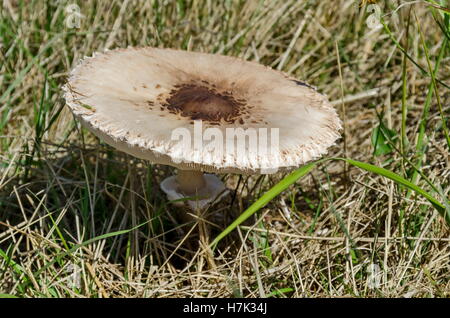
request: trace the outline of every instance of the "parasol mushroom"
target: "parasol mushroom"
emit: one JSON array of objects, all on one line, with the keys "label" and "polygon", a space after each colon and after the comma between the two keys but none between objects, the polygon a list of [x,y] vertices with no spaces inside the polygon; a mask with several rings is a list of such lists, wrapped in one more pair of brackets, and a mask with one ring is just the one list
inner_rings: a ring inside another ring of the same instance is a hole
[{"label": "parasol mushroom", "polygon": [[92,132],[111,146],[139,158],[178,168],[178,175],[167,178],[160,185],[170,200],[198,196],[196,200],[187,201],[192,208],[202,208],[227,193],[226,188],[217,176],[203,173],[219,173],[260,174],[293,169],[326,153],[328,147],[335,143],[341,124],[336,112],[325,97],[309,85],[263,65],[227,56],[148,47],[111,50],[85,58],[72,70],[67,84],[64,88],[66,103],[78,119]]}]

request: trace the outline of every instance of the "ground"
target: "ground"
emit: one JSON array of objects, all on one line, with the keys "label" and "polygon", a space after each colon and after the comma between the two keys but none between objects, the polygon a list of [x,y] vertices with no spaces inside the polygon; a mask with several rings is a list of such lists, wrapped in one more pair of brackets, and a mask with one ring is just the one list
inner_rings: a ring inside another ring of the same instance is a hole
[{"label": "ground", "polygon": [[[295,1],[185,1],[32,1],[4,0],[0,12],[0,293],[2,297],[438,297],[450,297],[450,226],[443,216],[449,212],[450,173],[448,120],[450,105],[450,12],[447,1],[375,1]],[[288,174],[283,173],[267,176],[220,175],[231,191],[226,199],[206,211],[196,214],[170,204],[159,188],[160,181],[174,173],[174,168],[150,164],[114,150],[80,126],[65,105],[62,89],[69,72],[81,58],[102,50],[132,46],[156,46],[235,56],[275,68],[312,85],[328,96],[345,125],[341,138],[329,151],[325,160],[273,198],[214,246],[210,244],[228,225]],[[333,160],[340,156],[386,169],[365,169],[349,162]],[[387,179],[385,170],[396,174]]]}]

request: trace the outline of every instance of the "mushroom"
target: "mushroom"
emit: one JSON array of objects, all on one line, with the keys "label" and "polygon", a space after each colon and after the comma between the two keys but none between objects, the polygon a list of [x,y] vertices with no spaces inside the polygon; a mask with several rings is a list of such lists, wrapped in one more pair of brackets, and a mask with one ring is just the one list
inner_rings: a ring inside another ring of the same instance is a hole
[{"label": "mushroom", "polygon": [[226,194],[226,188],[219,178],[211,173],[268,174],[278,171],[291,170],[326,153],[328,147],[334,144],[339,135],[341,124],[336,112],[325,97],[314,88],[283,73],[257,63],[220,55],[148,47],[110,50],[85,58],[72,71],[64,89],[66,102],[76,117],[91,131],[105,142],[122,151],[154,163],[168,165],[178,168],[178,175],[167,178],[160,185],[170,200],[188,197],[198,197],[188,202],[192,209],[202,208]]}]

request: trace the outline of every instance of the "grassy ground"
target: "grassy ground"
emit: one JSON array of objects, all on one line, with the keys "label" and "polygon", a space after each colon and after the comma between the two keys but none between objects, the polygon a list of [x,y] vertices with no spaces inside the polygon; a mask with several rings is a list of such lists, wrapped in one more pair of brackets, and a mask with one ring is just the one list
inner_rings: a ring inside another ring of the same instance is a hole
[{"label": "grassy ground", "polygon": [[[450,297],[450,230],[441,213],[449,213],[450,171],[449,141],[446,120],[450,111],[450,27],[448,11],[437,6],[448,7],[447,1],[428,2],[378,1],[385,26],[374,30],[367,25],[371,12],[357,1],[237,1],[77,1],[83,18],[78,29],[69,28],[65,21],[71,13],[64,10],[73,1],[33,1],[3,0],[0,13],[0,295],[25,297],[322,297],[339,296],[362,297]],[[318,87],[335,105],[345,125],[344,135],[330,151],[329,157],[345,157],[382,167],[397,174],[431,195],[440,204],[433,207],[425,197],[392,180],[341,161],[332,160],[322,163],[255,213],[211,250],[208,244],[233,221],[286,175],[252,176],[222,175],[232,195],[204,213],[185,218],[187,211],[169,204],[157,185],[162,179],[174,173],[173,168],[149,164],[113,150],[80,126],[65,107],[61,89],[70,70],[81,57],[106,48],[131,46],[167,47],[237,56],[277,68]]]}]

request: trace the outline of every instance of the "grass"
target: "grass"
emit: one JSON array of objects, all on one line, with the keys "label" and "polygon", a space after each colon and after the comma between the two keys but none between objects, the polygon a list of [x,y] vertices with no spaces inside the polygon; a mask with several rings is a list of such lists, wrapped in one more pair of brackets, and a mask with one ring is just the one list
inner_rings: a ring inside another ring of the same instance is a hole
[{"label": "grass", "polygon": [[[366,23],[369,13],[358,1],[173,1],[78,1],[82,17],[79,29],[68,28],[66,6],[77,1],[34,1],[6,0],[0,8],[0,297],[417,297],[450,297],[450,202],[450,150],[448,122],[450,111],[450,18],[447,1],[400,2],[379,0],[382,16],[380,29],[370,29]],[[237,56],[279,69],[315,86],[328,96],[344,121],[345,134],[323,159],[306,165],[291,173],[262,176],[221,175],[231,192],[225,200],[197,214],[171,204],[159,189],[159,182],[174,172],[173,168],[150,164],[114,150],[79,125],[64,105],[61,88],[69,71],[83,57],[104,49],[130,46],[167,47]]]}]

